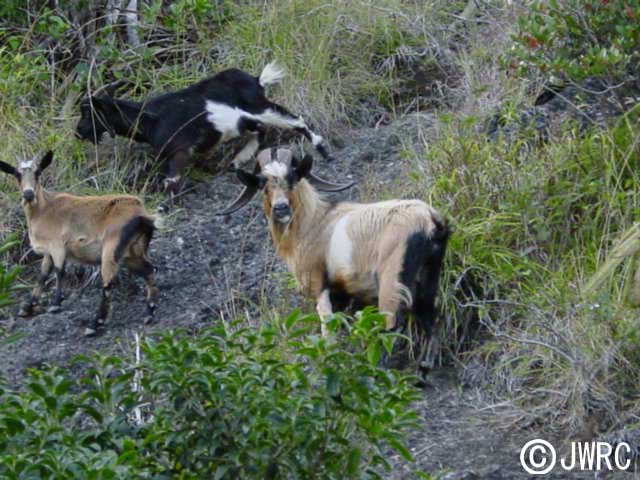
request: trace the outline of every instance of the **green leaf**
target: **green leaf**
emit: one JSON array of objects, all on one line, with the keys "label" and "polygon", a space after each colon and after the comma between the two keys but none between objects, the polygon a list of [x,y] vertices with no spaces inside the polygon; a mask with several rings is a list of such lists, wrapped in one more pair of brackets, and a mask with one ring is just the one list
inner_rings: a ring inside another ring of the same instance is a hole
[{"label": "green leaf", "polygon": [[367,358],[370,365],[377,366],[380,361],[382,357],[382,353],[381,342],[377,341],[372,342],[367,348]]},{"label": "green leaf", "polygon": [[340,375],[334,370],[330,370],[327,376],[326,383],[327,393],[332,397],[336,397],[340,392]]},{"label": "green leaf", "polygon": [[360,448],[356,447],[351,450],[348,457],[347,470],[349,476],[356,478],[360,470],[360,465],[362,456],[362,452]]},{"label": "green leaf", "polygon": [[80,408],[97,422],[102,424],[103,418],[103,417],[101,413],[94,407],[90,405],[85,404],[80,407]]},{"label": "green leaf", "polygon": [[406,461],[412,462],[413,458],[410,451],[406,447],[403,443],[396,438],[392,436],[385,436],[385,438],[393,449],[397,451]]}]

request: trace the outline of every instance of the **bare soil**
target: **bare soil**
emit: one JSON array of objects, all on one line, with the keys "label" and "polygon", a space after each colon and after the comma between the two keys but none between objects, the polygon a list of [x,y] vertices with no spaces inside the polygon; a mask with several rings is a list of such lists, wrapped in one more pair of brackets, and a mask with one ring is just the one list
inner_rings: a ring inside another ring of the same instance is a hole
[{"label": "bare soil", "polygon": [[[14,342],[0,347],[0,374],[19,387],[28,369],[49,364],[72,368],[71,360],[76,356],[97,351],[122,356],[131,356],[134,335],[180,328],[195,332],[222,317],[228,318],[263,313],[267,310],[286,311],[305,303],[291,288],[285,266],[276,258],[258,200],[228,219],[213,215],[234,199],[240,189],[233,175],[223,173],[211,182],[192,182],[186,185],[179,207],[163,219],[164,224],[152,242],[150,255],[158,270],[157,277],[161,293],[156,321],[151,325],[142,324],[145,312],[142,284],[122,274],[115,290],[111,317],[104,334],[94,338],[83,338],[84,325],[95,315],[100,295],[98,282],[75,276],[72,268],[65,288],[66,296],[61,312],[54,314],[44,312],[28,319],[0,316],[0,325],[20,337]],[[416,407],[422,418],[422,427],[409,434],[408,443],[417,463],[409,466],[398,457],[392,457],[393,471],[385,475],[392,479],[414,478],[415,469],[438,474],[449,480],[529,478],[519,464],[519,450],[525,442],[538,436],[536,432],[504,431],[496,427],[489,414],[482,413],[483,400],[472,389],[461,387],[455,369],[443,368],[432,373],[423,398]],[[402,153],[405,142],[415,144],[420,136],[428,135],[433,124],[431,116],[411,116],[387,126],[350,132],[342,138],[334,139],[336,161],[331,164],[318,160],[315,169],[319,175],[335,181],[355,179],[359,184],[337,198],[366,199],[380,198],[379,191],[409,197],[417,193],[405,175],[412,167]],[[33,279],[38,268],[35,264],[26,265],[25,279]],[[565,473],[551,478],[594,478]]]}]

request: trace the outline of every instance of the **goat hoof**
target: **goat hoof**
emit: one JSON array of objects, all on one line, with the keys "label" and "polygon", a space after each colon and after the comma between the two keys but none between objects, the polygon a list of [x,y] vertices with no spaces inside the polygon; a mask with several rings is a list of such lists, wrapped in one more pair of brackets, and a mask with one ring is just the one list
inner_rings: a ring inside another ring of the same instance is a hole
[{"label": "goat hoof", "polygon": [[96,328],[90,327],[86,327],[84,331],[84,335],[85,337],[89,337],[96,336],[98,331]]},{"label": "goat hoof", "polygon": [[22,305],[21,305],[17,315],[20,317],[31,317],[33,314],[33,305],[30,303],[26,303]]},{"label": "goat hoof", "polygon": [[84,334],[85,337],[90,337],[97,336],[103,330],[104,322],[96,322],[92,325],[87,327],[85,327]]},{"label": "goat hoof", "polygon": [[47,313],[59,313],[62,309],[61,305],[52,305],[47,308]]},{"label": "goat hoof", "polygon": [[421,376],[419,376],[417,380],[414,384],[415,387],[419,389],[424,389],[432,386],[432,384],[425,378]]},{"label": "goat hoof", "polygon": [[418,364],[416,373],[417,379],[416,384],[415,382],[415,387],[421,389],[432,386],[432,383],[428,379],[428,374],[431,370],[431,367],[427,365],[427,362],[423,361]]},{"label": "goat hoof", "polygon": [[163,202],[157,208],[157,210],[158,214],[165,215],[169,213],[170,209],[169,205]]}]

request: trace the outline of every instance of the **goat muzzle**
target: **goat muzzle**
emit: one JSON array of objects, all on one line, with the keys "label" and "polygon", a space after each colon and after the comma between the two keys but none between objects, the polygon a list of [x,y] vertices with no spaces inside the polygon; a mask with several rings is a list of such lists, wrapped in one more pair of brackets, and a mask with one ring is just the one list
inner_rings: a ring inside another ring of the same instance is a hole
[{"label": "goat muzzle", "polygon": [[291,214],[292,214],[290,206],[286,203],[278,203],[273,206],[272,211],[273,218],[276,222],[281,223],[287,223],[291,218]]},{"label": "goat muzzle", "polygon": [[27,189],[22,192],[22,196],[25,202],[30,203],[35,199],[35,192],[31,189]]}]

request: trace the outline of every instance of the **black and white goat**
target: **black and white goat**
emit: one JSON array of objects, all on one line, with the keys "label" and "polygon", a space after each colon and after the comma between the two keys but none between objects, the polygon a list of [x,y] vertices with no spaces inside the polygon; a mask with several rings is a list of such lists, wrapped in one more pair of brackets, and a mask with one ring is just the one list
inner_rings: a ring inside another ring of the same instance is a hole
[{"label": "black and white goat", "polygon": [[322,320],[322,333],[327,334],[324,323],[331,314],[335,303],[353,298],[364,304],[377,303],[379,310],[387,316],[387,329],[393,329],[407,312],[411,311],[427,337],[431,336],[435,318],[435,302],[440,274],[449,234],[447,223],[435,209],[419,200],[391,200],[373,203],[340,202],[330,203],[322,199],[314,186],[323,191],[340,191],[351,185],[330,185],[311,174],[312,160],[307,154],[302,161],[296,159],[290,150],[272,148],[259,153],[256,173],[236,171],[245,188],[236,201],[220,214],[230,214],[243,207],[260,190],[264,191],[263,208],[269,222],[272,238],[278,254],[284,259],[300,285],[303,294],[316,300],[318,313]]},{"label": "black and white goat", "polygon": [[228,69],[179,91],[164,94],[139,102],[113,98],[108,95],[86,98],[81,104],[81,116],[76,131],[77,137],[97,144],[105,132],[115,135],[125,136],[152,146],[158,159],[165,164],[165,189],[172,193],[176,191],[182,170],[190,163],[193,155],[209,152],[216,145],[244,135],[251,136],[248,142],[234,157],[233,164],[236,169],[252,158],[259,149],[264,140],[265,127],[275,127],[297,131],[304,135],[324,158],[330,160],[323,137],[310,130],[302,117],[294,115],[285,108],[266,99],[264,88],[281,80],[285,74],[273,61],[265,67],[258,78],[238,69]]}]

